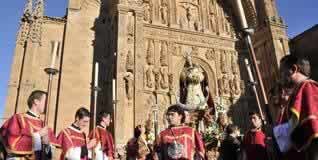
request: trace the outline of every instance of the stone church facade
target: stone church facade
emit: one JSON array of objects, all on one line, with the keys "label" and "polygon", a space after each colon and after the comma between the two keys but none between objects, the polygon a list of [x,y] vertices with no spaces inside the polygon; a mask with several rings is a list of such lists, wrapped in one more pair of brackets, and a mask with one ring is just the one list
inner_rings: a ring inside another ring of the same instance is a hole
[{"label": "stone church facade", "polygon": [[[48,77],[43,70],[49,66],[52,55],[52,41],[59,41],[57,56],[56,67],[60,72],[54,76],[53,81],[49,122],[57,132],[74,121],[74,114],[77,108],[84,106],[90,108],[93,100],[92,91],[92,85],[94,81],[94,63],[99,62],[99,86],[101,90],[98,95],[97,110],[106,110],[113,113],[114,123],[112,128],[117,146],[124,145],[133,134],[133,128],[138,124],[144,124],[147,119],[153,120],[154,111],[158,117],[159,129],[165,127],[164,113],[169,104],[176,103],[182,91],[182,74],[186,61],[187,55],[191,55],[192,63],[201,67],[204,73],[205,84],[216,106],[222,106],[232,117],[233,121],[243,127],[247,120],[241,117],[246,117],[249,110],[256,109],[253,95],[247,84],[248,78],[244,62],[248,55],[240,30],[239,21],[234,4],[225,0],[69,0],[66,17],[49,17],[44,15],[44,0],[28,0],[17,36],[16,46],[9,85],[5,113],[5,119],[17,112],[23,112],[27,109],[26,100],[31,91],[35,89],[41,89],[46,90]],[[241,0],[250,26],[254,27],[255,33],[252,37],[257,59],[263,78],[266,91],[270,89],[278,75],[278,60],[288,52],[288,39],[286,35],[286,27],[277,13],[275,0]]]}]

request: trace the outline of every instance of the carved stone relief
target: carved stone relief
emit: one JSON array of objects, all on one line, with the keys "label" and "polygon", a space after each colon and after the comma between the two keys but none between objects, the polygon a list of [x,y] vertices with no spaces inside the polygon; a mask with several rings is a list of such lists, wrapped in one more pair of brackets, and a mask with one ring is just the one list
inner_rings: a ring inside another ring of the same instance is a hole
[{"label": "carved stone relief", "polygon": [[171,72],[168,76],[169,88],[169,90],[171,93],[174,89],[174,82],[173,84],[174,78],[174,76]]},{"label": "carved stone relief", "polygon": [[241,89],[241,81],[238,75],[236,74],[234,74],[233,79],[231,81],[231,94],[235,96],[240,95]]},{"label": "carved stone relief", "polygon": [[134,59],[133,54],[131,50],[128,50],[126,62],[126,70],[129,72],[133,72],[134,70]]},{"label": "carved stone relief", "polygon": [[161,41],[160,54],[160,62],[161,66],[168,66],[168,45],[166,41]]},{"label": "carved stone relief", "polygon": [[232,52],[231,57],[231,63],[232,73],[234,74],[238,74],[239,73],[238,58],[237,52]]},{"label": "carved stone relief", "polygon": [[147,53],[146,58],[146,60],[148,65],[153,65],[154,63],[154,41],[153,39],[149,39],[147,42],[147,48],[146,55]]},{"label": "carved stone relief", "polygon": [[167,89],[169,86],[169,79],[168,68],[166,67],[162,67],[161,66],[160,71],[161,76],[160,83],[162,89]]},{"label": "carved stone relief", "polygon": [[192,50],[191,54],[197,56],[199,55],[199,48],[194,46],[190,47],[192,48]]},{"label": "carved stone relief", "polygon": [[144,22],[151,23],[152,23],[152,17],[153,5],[152,0],[144,0],[143,6],[144,12]]},{"label": "carved stone relief", "polygon": [[128,100],[132,100],[133,98],[134,82],[134,77],[133,73],[129,72],[126,72],[125,76],[124,76],[126,91],[127,98]]},{"label": "carved stone relief", "polygon": [[178,20],[179,22],[180,28],[188,30],[197,31],[201,31],[201,27],[199,7],[198,7],[199,5],[197,1],[194,1],[194,3],[190,3],[190,2],[185,1],[183,2],[179,2],[179,6],[178,10],[180,11],[179,14]]},{"label": "carved stone relief", "polygon": [[148,88],[152,88],[154,87],[155,79],[153,71],[153,68],[150,66],[146,69],[145,74],[145,81],[146,81],[145,83]]},{"label": "carved stone relief", "polygon": [[227,74],[224,74],[223,77],[218,80],[219,87],[219,91],[220,95],[229,95],[231,87],[230,89],[230,80]]},{"label": "carved stone relief", "polygon": [[222,73],[228,73],[229,71],[229,66],[230,68],[229,64],[229,61],[228,52],[224,50],[222,50],[220,54],[221,54],[220,57],[221,58],[220,61],[220,65]]},{"label": "carved stone relief", "polygon": [[216,54],[215,49],[207,49],[207,50],[205,54],[206,59],[209,60],[215,60],[216,58]]},{"label": "carved stone relief", "polygon": [[161,74],[159,69],[154,69],[153,71],[155,82],[155,90],[159,90],[160,88],[160,83],[161,75],[159,74]]},{"label": "carved stone relief", "polygon": [[212,32],[217,32],[217,12],[216,10],[217,4],[216,0],[209,0],[209,7],[208,5],[209,11],[208,18],[209,30]]},{"label": "carved stone relief", "polygon": [[161,0],[160,3],[160,10],[159,8],[160,12],[160,19],[162,24],[168,25],[168,5],[167,0]]},{"label": "carved stone relief", "polygon": [[128,36],[127,41],[129,43],[133,43],[134,41],[134,34],[135,28],[134,17],[130,11],[130,14],[128,14],[128,18],[127,22],[128,20],[127,29],[127,38]]}]

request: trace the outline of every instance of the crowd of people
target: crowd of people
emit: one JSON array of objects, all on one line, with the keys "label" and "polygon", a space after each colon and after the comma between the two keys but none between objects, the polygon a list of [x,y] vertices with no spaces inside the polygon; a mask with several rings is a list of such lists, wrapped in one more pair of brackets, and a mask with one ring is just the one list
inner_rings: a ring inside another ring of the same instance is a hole
[{"label": "crowd of people", "polygon": [[[238,126],[229,122],[225,114],[221,114],[217,121],[223,134],[217,138],[216,160],[269,160],[272,156],[268,148],[274,148],[268,145],[268,141],[275,141],[278,149],[276,159],[289,160],[297,159],[312,160],[318,160],[318,83],[310,79],[310,65],[308,60],[304,58],[299,58],[292,55],[287,55],[281,59],[280,66],[281,80],[277,84],[270,92],[271,101],[279,110],[276,123],[273,127],[273,136],[264,132],[262,120],[258,112],[249,112],[249,130],[242,135]],[[118,158],[116,151],[112,134],[107,129],[111,122],[111,114],[103,111],[98,114],[96,121],[96,126],[88,135],[83,131],[88,127],[90,120],[90,112],[84,107],[79,108],[75,113],[74,122],[55,136],[51,128],[45,125],[39,116],[44,113],[47,93],[43,91],[37,90],[32,92],[28,99],[27,103],[29,110],[25,113],[15,114],[3,124],[0,130],[0,136],[2,144],[3,155],[6,160],[41,160],[52,159],[55,153],[53,148],[58,148],[62,151],[59,156],[61,160],[86,160],[90,159],[101,160],[110,160]],[[168,126],[157,135],[154,141],[150,143],[146,139],[147,127],[144,125],[136,125],[134,132],[134,137],[127,142],[126,149],[126,158],[129,160],[202,160],[209,159],[208,150],[211,150],[210,144],[206,143],[202,134],[189,124],[189,113],[184,109],[182,105],[175,104],[168,107],[166,115]],[[211,125],[214,121],[215,120],[211,120]]]}]

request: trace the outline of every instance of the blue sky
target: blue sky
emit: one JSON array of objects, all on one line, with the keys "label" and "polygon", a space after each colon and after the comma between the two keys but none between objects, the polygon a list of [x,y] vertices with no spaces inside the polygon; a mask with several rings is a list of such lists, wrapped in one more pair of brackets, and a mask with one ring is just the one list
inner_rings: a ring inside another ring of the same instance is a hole
[{"label": "blue sky", "polygon": [[[19,24],[18,23],[23,11],[25,0],[12,0],[3,2],[0,8],[0,13],[2,21],[0,27],[0,118],[5,104],[5,100],[7,92],[7,88],[15,44],[16,37],[16,33],[18,29]],[[318,24],[318,0],[277,0],[278,9],[280,14],[283,18],[288,26],[288,36],[293,37],[298,34],[313,26],[314,24]],[[64,16],[67,4],[67,0],[45,0],[46,4],[45,8],[46,15],[51,16]]]}]

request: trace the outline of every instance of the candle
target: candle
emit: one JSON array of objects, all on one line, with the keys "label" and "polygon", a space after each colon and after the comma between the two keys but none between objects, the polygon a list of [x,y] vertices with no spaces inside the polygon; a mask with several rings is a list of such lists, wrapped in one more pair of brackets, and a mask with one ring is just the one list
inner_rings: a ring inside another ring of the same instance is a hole
[{"label": "candle", "polygon": [[99,64],[97,61],[95,64],[95,72],[94,85],[96,87],[98,87],[98,76],[99,68]]},{"label": "candle", "polygon": [[112,92],[113,102],[117,99],[114,97],[116,97],[115,93],[116,94],[115,90],[116,92],[116,81],[114,78],[112,81]]},{"label": "candle", "polygon": [[51,61],[50,68],[54,68],[57,54],[57,51],[59,43],[58,41],[54,41],[53,44],[53,48]]},{"label": "candle", "polygon": [[249,78],[250,82],[254,83],[255,82],[253,76],[250,66],[248,59],[245,59],[245,65],[246,65]]}]

